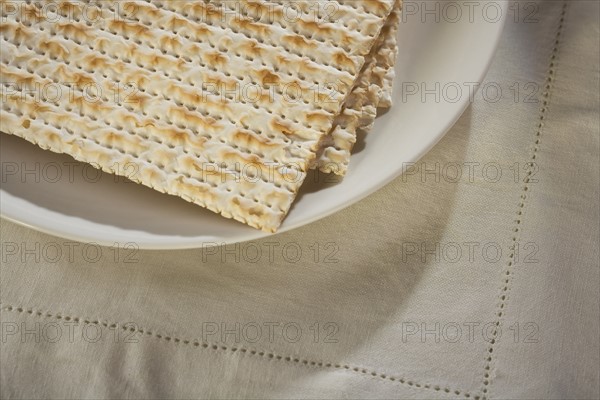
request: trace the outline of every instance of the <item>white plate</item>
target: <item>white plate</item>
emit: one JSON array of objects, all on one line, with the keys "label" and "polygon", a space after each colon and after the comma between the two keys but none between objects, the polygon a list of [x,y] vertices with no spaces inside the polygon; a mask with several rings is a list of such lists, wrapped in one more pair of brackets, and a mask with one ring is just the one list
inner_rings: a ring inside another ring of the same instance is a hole
[{"label": "white plate", "polygon": [[[382,187],[400,174],[406,163],[416,161],[434,145],[455,122],[469,104],[471,84],[482,80],[495,50],[507,11],[506,2],[439,2],[436,15],[427,11],[436,9],[434,2],[407,2],[402,24],[399,32],[400,48],[393,108],[377,119],[374,130],[357,144],[347,176],[341,182],[324,175],[311,175],[279,231],[283,232],[317,220],[349,206]],[[66,156],[44,151],[23,140],[1,133],[2,178],[0,188],[1,217],[38,230],[70,239],[107,245],[133,243],[142,248],[164,249],[188,248],[244,241],[263,237],[267,234],[219,216],[175,197],[165,195],[107,174],[97,175],[97,171]],[[434,93],[422,97],[422,89],[435,89],[439,83],[439,100]],[[456,99],[457,87],[462,88],[462,95]],[[410,95],[417,85],[419,93]]]}]

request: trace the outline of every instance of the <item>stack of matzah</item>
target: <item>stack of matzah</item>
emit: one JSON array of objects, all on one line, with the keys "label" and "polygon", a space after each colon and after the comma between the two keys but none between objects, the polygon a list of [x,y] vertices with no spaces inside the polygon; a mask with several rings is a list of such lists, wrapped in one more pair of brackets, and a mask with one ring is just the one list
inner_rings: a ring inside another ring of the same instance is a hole
[{"label": "stack of matzah", "polygon": [[0,0],[2,15],[0,51],[2,91],[1,131],[23,138],[53,152],[67,153],[76,159],[166,193],[172,194],[254,227],[272,232],[282,223],[310,167],[343,175],[346,171],[358,129],[370,129],[378,107],[389,107],[400,5],[396,0],[304,0],[278,1],[256,0],[199,0],[79,1],[75,0],[17,1]]}]

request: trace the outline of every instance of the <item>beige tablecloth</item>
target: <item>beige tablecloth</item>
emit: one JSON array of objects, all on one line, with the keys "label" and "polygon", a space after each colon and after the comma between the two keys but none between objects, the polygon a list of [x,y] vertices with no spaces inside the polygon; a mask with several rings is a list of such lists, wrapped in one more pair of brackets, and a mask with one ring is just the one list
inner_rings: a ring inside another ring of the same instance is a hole
[{"label": "beige tablecloth", "polygon": [[[452,131],[409,172],[359,204],[308,226],[264,240],[216,249],[180,251],[134,251],[103,248],[99,255],[68,242],[2,220],[1,226],[2,254],[1,283],[1,393],[3,398],[398,398],[599,398],[599,9],[597,1],[548,1],[510,3],[519,14],[510,14],[499,49],[486,80],[490,91],[485,97],[481,91]],[[492,95],[494,87],[501,87],[502,96]]]}]

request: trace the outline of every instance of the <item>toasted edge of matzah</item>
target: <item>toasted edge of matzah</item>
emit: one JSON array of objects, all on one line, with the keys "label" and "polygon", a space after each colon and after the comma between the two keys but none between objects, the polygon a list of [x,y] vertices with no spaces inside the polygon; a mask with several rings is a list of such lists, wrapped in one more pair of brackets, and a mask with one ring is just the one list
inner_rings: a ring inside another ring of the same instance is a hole
[{"label": "toasted edge of matzah", "polygon": [[383,29],[364,67],[358,82],[346,102],[342,113],[337,117],[332,130],[326,138],[322,149],[318,152],[316,160],[311,164],[311,168],[317,168],[322,172],[344,175],[347,171],[352,149],[356,141],[358,131],[367,132],[371,130],[379,108],[389,108],[392,104],[392,96],[393,82],[395,75],[395,64],[397,57],[397,33],[400,21],[401,2],[398,2]]}]

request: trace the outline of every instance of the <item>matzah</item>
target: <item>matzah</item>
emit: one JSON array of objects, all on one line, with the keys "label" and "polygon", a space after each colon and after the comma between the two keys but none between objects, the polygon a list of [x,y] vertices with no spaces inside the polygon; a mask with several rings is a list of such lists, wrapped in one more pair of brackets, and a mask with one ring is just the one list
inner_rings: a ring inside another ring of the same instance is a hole
[{"label": "matzah", "polygon": [[315,161],[311,164],[311,168],[318,168],[321,172],[343,175],[347,172],[350,156],[360,130],[367,132],[371,130],[379,108],[389,108],[392,104],[392,93],[395,61],[397,57],[397,40],[396,36],[400,21],[401,1],[399,1],[386,23],[363,68],[357,84],[347,99],[342,111],[334,123],[334,127],[325,139]]},{"label": "matzah", "polygon": [[[10,2],[2,0],[1,52],[2,96],[1,131],[19,136],[52,151],[62,153],[166,193],[176,195],[228,217],[269,232],[275,231],[288,211],[309,167],[359,76],[368,55],[392,9],[395,0],[294,1],[296,14],[292,20],[286,12],[287,2],[252,0],[226,1],[42,1]],[[321,6],[327,3],[336,5],[335,18]]]}]

